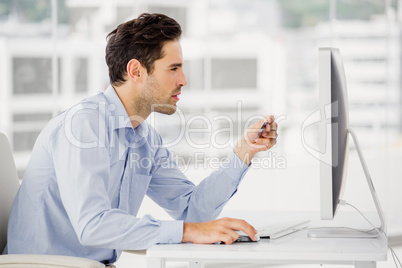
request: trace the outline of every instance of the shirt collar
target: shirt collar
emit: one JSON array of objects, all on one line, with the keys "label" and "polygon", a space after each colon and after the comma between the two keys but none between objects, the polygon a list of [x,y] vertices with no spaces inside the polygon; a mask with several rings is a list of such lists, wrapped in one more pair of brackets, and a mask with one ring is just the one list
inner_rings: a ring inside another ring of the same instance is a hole
[{"label": "shirt collar", "polygon": [[[126,129],[127,132],[132,133],[132,134],[128,136],[137,136],[136,139],[144,137],[148,134],[148,125],[145,120],[142,122],[134,129],[133,128],[126,110],[124,106],[112,85],[109,85],[105,92],[103,93],[108,104],[107,108],[115,118],[114,123],[111,129]],[[137,134],[140,136],[138,138]]]}]

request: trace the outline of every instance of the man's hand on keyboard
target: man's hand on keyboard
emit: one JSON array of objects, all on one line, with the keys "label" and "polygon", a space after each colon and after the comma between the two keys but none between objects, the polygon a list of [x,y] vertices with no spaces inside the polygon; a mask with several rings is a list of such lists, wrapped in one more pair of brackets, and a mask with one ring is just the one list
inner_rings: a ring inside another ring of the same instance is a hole
[{"label": "man's hand on keyboard", "polygon": [[182,242],[192,242],[198,244],[204,244],[217,243],[222,242],[226,244],[231,244],[238,239],[239,235],[236,231],[242,231],[248,235],[252,240],[256,241],[256,231],[253,226],[242,220],[230,218],[223,218],[221,219],[199,223],[184,223],[183,234]]}]

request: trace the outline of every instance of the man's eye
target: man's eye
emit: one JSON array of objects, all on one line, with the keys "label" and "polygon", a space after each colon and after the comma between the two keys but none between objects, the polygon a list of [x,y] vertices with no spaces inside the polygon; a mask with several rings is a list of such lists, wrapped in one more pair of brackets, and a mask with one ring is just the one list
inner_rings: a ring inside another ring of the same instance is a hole
[{"label": "man's eye", "polygon": [[171,69],[173,71],[175,71],[179,68],[176,67]]}]

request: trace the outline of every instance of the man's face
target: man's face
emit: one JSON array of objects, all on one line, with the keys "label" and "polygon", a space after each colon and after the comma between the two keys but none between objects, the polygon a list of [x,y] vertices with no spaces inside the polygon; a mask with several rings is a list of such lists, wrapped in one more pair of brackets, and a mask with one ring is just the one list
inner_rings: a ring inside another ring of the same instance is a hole
[{"label": "man's face", "polygon": [[163,51],[164,57],[155,61],[154,64],[154,71],[146,77],[146,82],[143,90],[141,99],[151,106],[151,111],[153,111],[165,114],[173,114],[176,110],[176,104],[179,100],[179,96],[181,92],[181,87],[188,85],[183,70],[183,59],[181,47],[179,41],[168,41],[163,47]]}]

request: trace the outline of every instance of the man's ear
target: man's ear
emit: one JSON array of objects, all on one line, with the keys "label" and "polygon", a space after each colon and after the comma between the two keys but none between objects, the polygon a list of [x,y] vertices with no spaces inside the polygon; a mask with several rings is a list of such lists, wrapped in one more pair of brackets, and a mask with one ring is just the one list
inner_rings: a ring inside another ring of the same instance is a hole
[{"label": "man's ear", "polygon": [[132,59],[128,62],[127,67],[127,77],[134,82],[141,82],[141,72],[143,69],[141,63],[136,59]]}]

